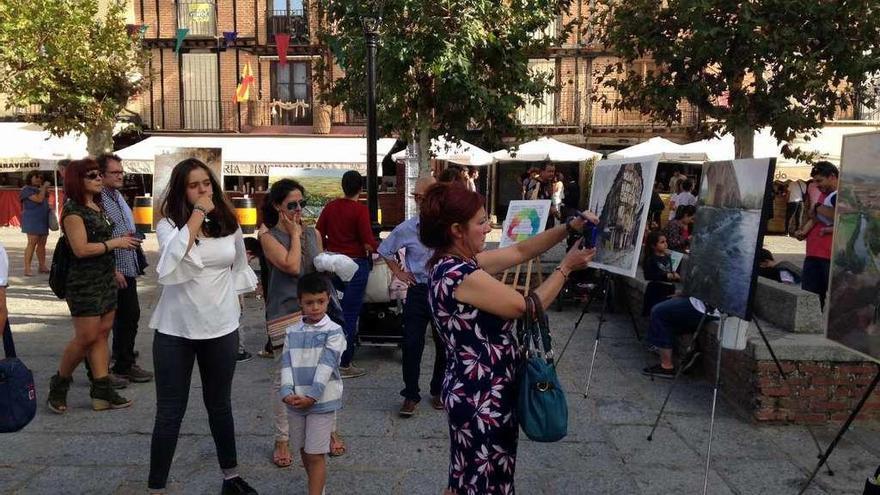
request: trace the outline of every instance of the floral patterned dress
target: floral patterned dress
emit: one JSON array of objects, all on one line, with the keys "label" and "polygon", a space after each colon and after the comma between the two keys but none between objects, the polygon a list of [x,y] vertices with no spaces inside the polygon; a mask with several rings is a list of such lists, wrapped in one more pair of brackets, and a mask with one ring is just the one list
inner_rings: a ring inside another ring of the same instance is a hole
[{"label": "floral patterned dress", "polygon": [[451,256],[440,258],[431,273],[429,298],[435,324],[446,348],[447,365],[442,394],[445,409],[448,415],[450,436],[450,459],[448,488],[461,495],[482,494],[513,494],[518,430],[518,422],[515,414],[516,394],[515,374],[519,362],[518,349],[513,331],[514,323],[455,300],[453,294],[458,285],[470,274],[480,269],[475,261]]}]

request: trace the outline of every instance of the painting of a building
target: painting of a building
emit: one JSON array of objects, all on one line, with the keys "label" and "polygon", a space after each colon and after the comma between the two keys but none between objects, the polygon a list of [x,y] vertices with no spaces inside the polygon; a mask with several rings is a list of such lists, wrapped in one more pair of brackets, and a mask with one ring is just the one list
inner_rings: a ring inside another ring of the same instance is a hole
[{"label": "painting of a building", "polygon": [[594,168],[590,198],[591,209],[600,217],[599,233],[596,243],[597,253],[591,266],[631,277],[635,276],[643,236],[647,219],[648,208],[657,167],[657,159],[651,157],[644,159],[636,159],[630,158],[600,161]]},{"label": "painting of a building", "polygon": [[641,165],[632,163],[628,163],[620,167],[611,189],[602,208],[601,225],[604,227],[602,241],[616,251],[634,246],[638,235],[639,224],[638,220],[643,206],[641,202],[645,185],[642,176]]}]

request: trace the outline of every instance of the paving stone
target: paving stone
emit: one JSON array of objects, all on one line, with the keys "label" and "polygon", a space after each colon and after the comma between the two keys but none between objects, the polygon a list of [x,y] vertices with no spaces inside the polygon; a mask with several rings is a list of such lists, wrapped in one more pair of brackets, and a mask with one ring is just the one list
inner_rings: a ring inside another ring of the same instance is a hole
[{"label": "paving stone", "polygon": [[[627,313],[609,313],[604,324],[589,398],[582,396],[596,331],[598,304],[594,304],[576,331],[558,369],[569,406],[569,433],[560,443],[532,443],[521,434],[516,479],[519,494],[641,494],[700,493],[713,385],[699,376],[682,379],[668,405],[653,443],[644,440],[666,393],[666,381],[651,382],[639,372],[657,359],[636,342]],[[155,413],[155,384],[133,384],[122,393],[136,402],[130,409],[98,413],[91,410],[87,382],[82,367],[76,372],[67,415],[52,415],[44,406],[49,380],[73,331],[65,303],[50,293],[44,277],[23,278],[20,271],[24,241],[18,229],[0,228],[0,240],[11,254],[14,266],[7,298],[19,354],[35,374],[39,405],[37,417],[23,432],[0,435],[0,494],[44,495],[92,493],[124,495],[145,493],[149,466],[149,449]],[[398,418],[402,384],[399,348],[362,346],[356,353],[356,363],[370,371],[365,377],[345,381],[344,409],[338,415],[339,428],[349,450],[343,457],[329,459],[328,494],[437,495],[446,484],[449,450],[445,413],[431,409],[427,390],[433,361],[433,344],[428,340],[422,364],[423,401],[413,419]],[[720,397],[710,478],[710,494],[793,493],[815,463],[814,448],[803,427],[755,426],[737,417]],[[238,364],[232,390],[240,473],[262,494],[303,493],[306,475],[297,459],[290,468],[280,469],[271,464],[273,437],[270,379],[275,361],[255,357],[265,340],[261,301],[249,296],[245,299],[243,343],[255,358]],[[222,481],[204,407],[199,375],[195,370],[168,487],[171,494],[217,494]],[[873,470],[880,454],[880,429],[859,423],[843,440],[830,460],[838,473],[833,479],[821,473],[810,493],[860,493],[867,470]],[[152,332],[146,327],[158,295],[153,271],[139,283],[142,313],[136,348],[141,352],[140,365],[152,370]],[[556,348],[561,350],[581,313],[581,305],[568,305],[563,312],[549,312]],[[816,429],[824,446],[835,436],[835,426]],[[157,264],[155,235],[144,244],[153,267]]]}]

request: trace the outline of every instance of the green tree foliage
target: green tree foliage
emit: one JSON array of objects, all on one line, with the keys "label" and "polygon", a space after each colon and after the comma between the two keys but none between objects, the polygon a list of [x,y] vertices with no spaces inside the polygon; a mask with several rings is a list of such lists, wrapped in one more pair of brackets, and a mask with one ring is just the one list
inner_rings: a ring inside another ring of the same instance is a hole
[{"label": "green tree foliage", "polygon": [[0,5],[0,92],[6,94],[8,107],[40,106],[40,113],[32,118],[54,134],[63,135],[74,130],[88,135],[90,154],[110,149],[111,131],[117,116],[124,108],[128,100],[138,92],[142,84],[141,70],[146,64],[146,53],[141,49],[139,41],[126,33],[124,1],[110,0],[100,9],[98,0],[3,0]]},{"label": "green tree foliage", "polygon": [[[528,58],[544,56],[553,39],[534,36],[568,8],[570,0],[455,0],[433,1],[411,0],[386,0],[376,2],[372,9],[381,10],[380,41],[377,58],[377,117],[381,134],[397,134],[406,139],[416,138],[419,145],[422,175],[428,172],[428,147],[431,136],[444,135],[454,141],[476,128],[480,131],[482,146],[500,146],[503,137],[523,137],[525,131],[516,118],[516,110],[529,103],[539,104],[546,90],[555,84],[547,75],[528,69]],[[323,0],[322,8],[330,29],[323,35],[345,77],[324,84],[325,101],[332,105],[340,104],[362,114],[366,113],[365,39],[360,17],[368,12],[358,0]]]},{"label": "green tree foliage", "polygon": [[[737,157],[752,157],[753,131],[768,126],[777,139],[791,142],[797,135],[815,136],[815,130],[834,115],[836,109],[851,107],[854,94],[865,96],[870,89],[865,78],[880,71],[880,4],[875,0],[820,1],[812,0],[599,0],[592,22],[599,23],[598,41],[620,56],[623,63],[611,67],[598,77],[599,83],[620,92],[621,101],[615,102],[604,100],[603,105],[643,111],[660,121],[673,122],[681,118],[678,102],[685,100],[697,108],[705,119],[700,130],[702,134],[731,132],[735,137]],[[630,71],[628,63],[641,58],[654,58],[659,69],[643,75]],[[798,150],[785,150],[789,156],[806,157]],[[876,96],[864,100],[876,101]]]}]

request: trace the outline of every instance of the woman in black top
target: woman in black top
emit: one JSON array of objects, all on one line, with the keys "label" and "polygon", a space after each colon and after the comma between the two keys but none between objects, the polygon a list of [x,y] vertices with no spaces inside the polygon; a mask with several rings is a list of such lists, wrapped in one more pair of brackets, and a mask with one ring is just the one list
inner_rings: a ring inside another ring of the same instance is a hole
[{"label": "woman in black top", "polygon": [[114,275],[115,267],[113,249],[135,249],[140,243],[140,239],[130,236],[112,238],[112,225],[105,215],[97,200],[103,188],[103,179],[96,160],[89,158],[71,162],[65,169],[65,194],[69,199],[62,213],[62,228],[72,254],[66,284],[66,299],[73,321],[75,334],[65,348],[57,373],[51,378],[48,405],[51,411],[61,414],[67,411],[66,398],[73,370],[87,357],[91,366],[93,379],[90,394],[94,411],[129,407],[132,402],[120,396],[112,389],[109,377],[109,356],[108,337],[113,324],[117,300],[117,287]]}]

